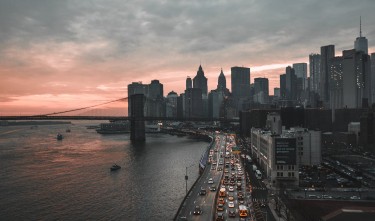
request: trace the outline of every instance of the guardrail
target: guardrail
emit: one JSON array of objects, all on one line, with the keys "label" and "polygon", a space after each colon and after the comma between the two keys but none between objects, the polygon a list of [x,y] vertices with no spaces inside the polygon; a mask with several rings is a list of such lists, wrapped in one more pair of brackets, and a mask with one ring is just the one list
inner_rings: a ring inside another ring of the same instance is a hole
[{"label": "guardrail", "polygon": [[[178,217],[183,207],[186,200],[189,196],[191,192],[195,187],[196,183],[200,180],[203,174],[207,171],[207,167],[205,167],[202,173],[199,174],[199,176],[193,184],[185,196],[180,205],[176,213],[176,214],[173,219],[174,221],[178,221]],[[211,149],[214,142],[214,140],[212,136],[207,136],[212,139],[205,152],[205,153]],[[199,169],[200,169],[200,165],[198,164]],[[201,158],[202,160],[202,157]]]}]

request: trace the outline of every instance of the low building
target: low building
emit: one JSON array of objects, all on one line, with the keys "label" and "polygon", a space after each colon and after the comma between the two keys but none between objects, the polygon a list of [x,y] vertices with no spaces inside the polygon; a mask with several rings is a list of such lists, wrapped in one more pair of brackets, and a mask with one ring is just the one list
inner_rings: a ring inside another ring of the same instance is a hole
[{"label": "low building", "polygon": [[288,130],[281,130],[281,119],[278,113],[270,113],[267,117],[266,129],[254,128],[251,129],[251,150],[254,160],[256,160],[265,174],[271,181],[272,185],[280,186],[284,184],[288,186],[297,186],[299,181],[299,166],[306,165],[319,165],[321,162],[321,131],[310,131],[304,128],[291,128]]}]

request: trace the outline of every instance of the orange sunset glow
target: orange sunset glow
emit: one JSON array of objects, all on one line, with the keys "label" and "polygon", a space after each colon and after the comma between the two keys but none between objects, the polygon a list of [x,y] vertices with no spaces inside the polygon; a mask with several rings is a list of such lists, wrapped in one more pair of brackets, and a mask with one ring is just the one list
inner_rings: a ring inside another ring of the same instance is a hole
[{"label": "orange sunset glow", "polygon": [[[172,90],[178,93],[184,92],[186,76],[194,77],[201,63],[208,81],[208,90],[216,89],[217,79],[222,68],[227,80],[227,86],[231,91],[230,78],[230,68],[234,66],[251,67],[251,84],[256,76],[269,78],[271,95],[274,87],[279,87],[279,75],[285,73],[285,67],[299,62],[308,62],[308,54],[319,53],[321,45],[336,44],[336,54],[340,55],[342,50],[353,48],[353,42],[358,35],[358,20],[361,13],[363,34],[369,39],[369,52],[375,52],[375,34],[374,13],[364,6],[348,1],[339,5],[322,2],[304,2],[286,1],[289,3],[270,1],[214,1],[210,2],[192,1],[110,1],[0,1],[0,115],[28,115],[55,112],[93,105],[127,97],[127,85],[133,82],[149,83],[154,79],[158,79],[164,86],[164,97]],[[113,104],[113,108],[126,108],[126,104]]]}]

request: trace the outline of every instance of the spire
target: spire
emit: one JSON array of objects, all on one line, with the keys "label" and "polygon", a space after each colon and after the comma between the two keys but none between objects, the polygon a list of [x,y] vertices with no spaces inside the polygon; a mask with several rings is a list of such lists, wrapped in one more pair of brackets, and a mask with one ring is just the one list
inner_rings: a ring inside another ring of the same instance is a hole
[{"label": "spire", "polygon": [[362,37],[361,24],[361,15],[360,18],[360,37]]}]

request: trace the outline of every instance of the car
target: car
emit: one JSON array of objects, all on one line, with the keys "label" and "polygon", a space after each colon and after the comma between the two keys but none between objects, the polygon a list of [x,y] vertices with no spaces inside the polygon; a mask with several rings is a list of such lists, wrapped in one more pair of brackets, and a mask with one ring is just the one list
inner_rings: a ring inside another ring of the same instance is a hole
[{"label": "car", "polygon": [[201,210],[200,206],[196,206],[193,212],[194,215],[201,215],[202,214],[202,210]]},{"label": "car", "polygon": [[230,208],[234,208],[234,202],[228,202],[228,207]]},{"label": "car", "polygon": [[235,191],[234,190],[233,186],[230,186],[228,190],[231,192]]},{"label": "car", "polygon": [[220,204],[217,205],[217,210],[219,211],[223,211],[224,209],[224,205],[220,203]]},{"label": "car", "polygon": [[212,191],[216,191],[216,187],[214,185],[210,187],[211,192]]},{"label": "car", "polygon": [[212,170],[216,170],[216,166],[212,166],[211,169]]},{"label": "car", "polygon": [[220,197],[218,200],[218,204],[225,204],[225,202],[224,198]]},{"label": "car", "polygon": [[225,173],[229,173],[229,170],[227,169],[224,170]]},{"label": "car", "polygon": [[233,201],[234,199],[233,195],[229,195],[228,198],[229,201]]},{"label": "car", "polygon": [[229,210],[228,215],[230,217],[236,217],[236,212],[233,210]]},{"label": "car", "polygon": [[206,195],[206,189],[205,189],[202,187],[199,193],[199,195]]},{"label": "car", "polygon": [[209,184],[213,184],[214,183],[212,178],[209,178],[208,182]]},{"label": "car", "polygon": [[217,171],[222,171],[222,169],[223,168],[219,167],[218,166]]},{"label": "car", "polygon": [[224,216],[223,212],[218,212],[217,214],[216,221],[224,221]]},{"label": "car", "polygon": [[332,199],[334,197],[327,195],[323,195],[323,197],[322,195],[323,199]]},{"label": "car", "polygon": [[351,196],[350,199],[353,200],[360,200],[360,197],[356,196]]},{"label": "car", "polygon": [[263,203],[261,203],[260,206],[261,207],[263,208],[267,206]]}]

